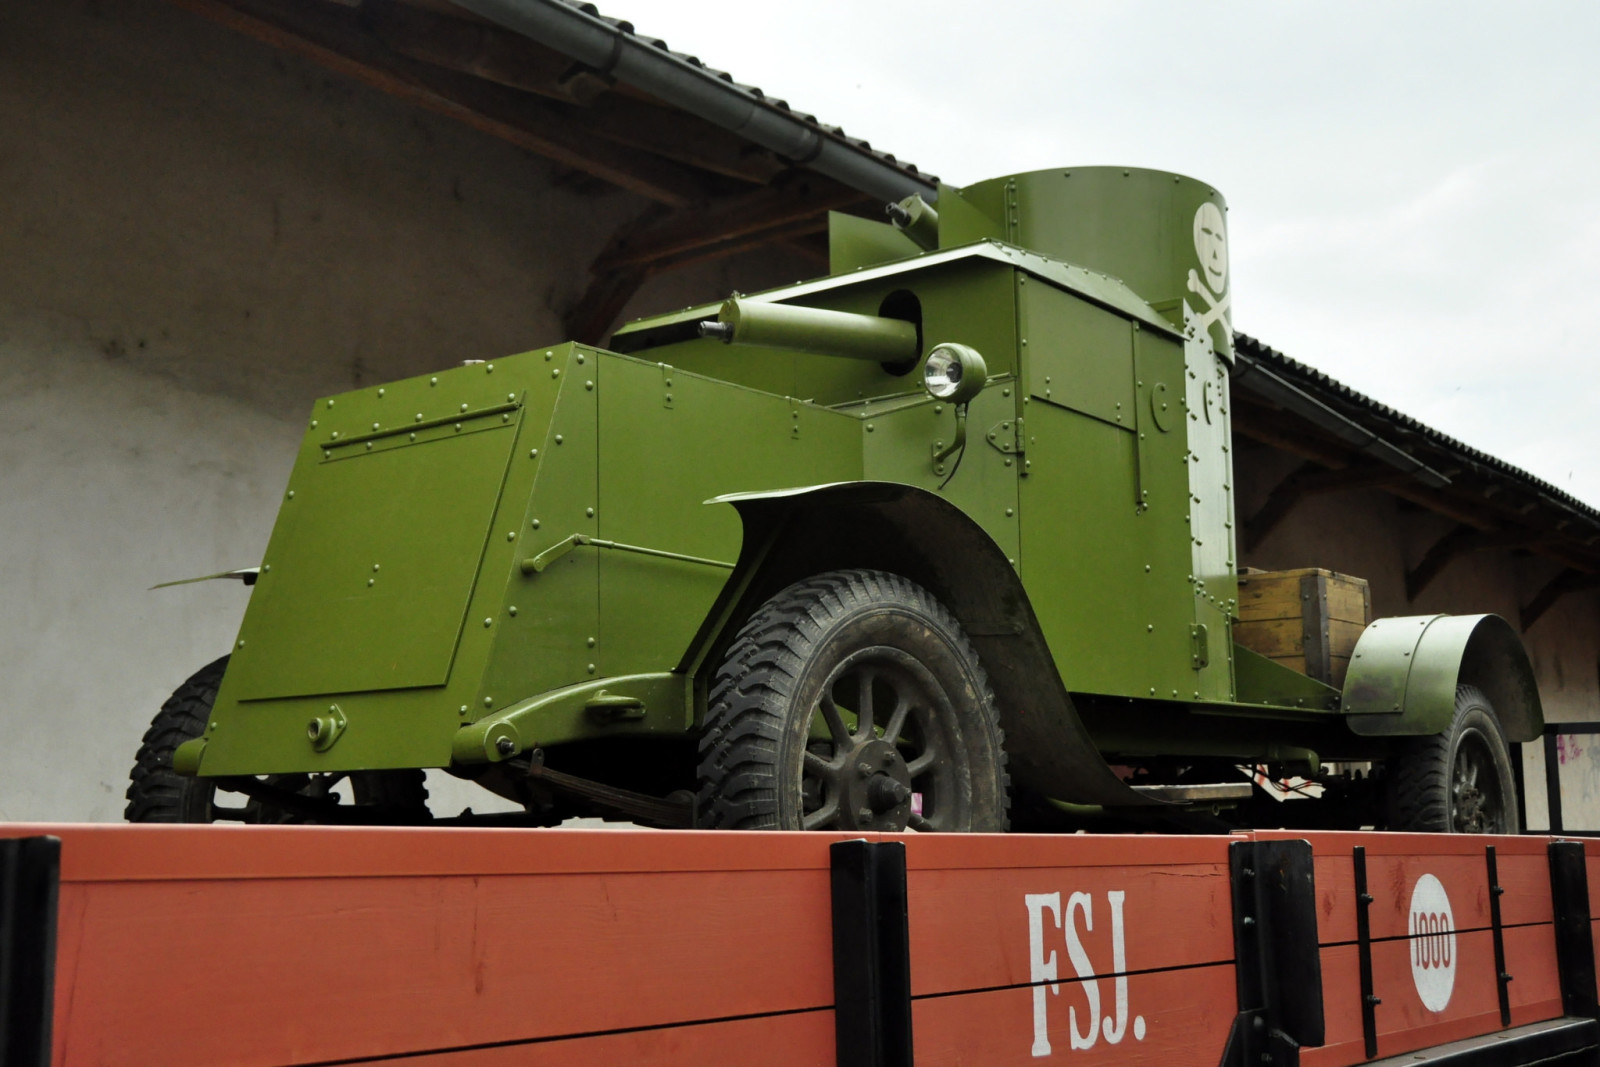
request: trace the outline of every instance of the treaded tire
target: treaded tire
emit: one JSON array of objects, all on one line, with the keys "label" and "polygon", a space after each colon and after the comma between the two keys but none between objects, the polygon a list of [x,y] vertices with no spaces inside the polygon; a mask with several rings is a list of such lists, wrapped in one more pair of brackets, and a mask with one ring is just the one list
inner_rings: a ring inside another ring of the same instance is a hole
[{"label": "treaded tire", "polygon": [[[221,815],[235,821],[258,823],[282,823],[304,821],[279,809],[251,801],[241,809],[222,809],[217,806],[217,789],[213,781],[177,774],[172,768],[172,755],[179,745],[202,734],[206,726],[230,657],[224,656],[202,667],[179,687],[163,705],[144,735],[131,772],[124,818],[131,823],[211,823]],[[419,822],[427,819],[427,793],[423,771],[418,769],[354,772],[350,776],[352,794],[357,805],[380,805],[417,814]],[[281,775],[268,779],[291,788],[310,776]]]},{"label": "treaded tire", "polygon": [[703,827],[741,829],[930,830],[1000,832],[1007,828],[1008,784],[1003,738],[993,692],[979,659],[955,617],[929,592],[904,577],[876,570],[839,570],[794,583],[765,602],[738,631],[713,681],[700,753],[697,824]]},{"label": "treaded tire", "polygon": [[1510,752],[1492,705],[1476,686],[1457,686],[1454,713],[1449,727],[1441,734],[1409,739],[1389,761],[1387,793],[1388,829],[1402,831],[1477,833],[1519,833],[1521,826],[1517,789]]}]

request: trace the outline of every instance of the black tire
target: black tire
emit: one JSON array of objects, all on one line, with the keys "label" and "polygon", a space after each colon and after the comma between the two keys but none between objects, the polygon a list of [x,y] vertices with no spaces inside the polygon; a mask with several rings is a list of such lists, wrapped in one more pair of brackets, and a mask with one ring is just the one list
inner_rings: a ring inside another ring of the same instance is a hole
[{"label": "black tire", "polygon": [[873,570],[841,570],[800,581],[772,597],[746,622],[732,643],[711,687],[706,726],[700,745],[698,826],[733,829],[920,830],[998,832],[1007,829],[1007,762],[993,693],[976,654],[954,616],[927,591],[903,577]]},{"label": "black tire", "polygon": [[1454,714],[1449,728],[1438,735],[1409,739],[1390,761],[1386,772],[1388,821],[1390,830],[1469,833],[1520,833],[1521,825],[1517,788],[1509,747],[1491,704],[1478,688],[1465,685],[1457,687]]},{"label": "black tire", "polygon": [[[143,738],[131,773],[124,816],[129,823],[209,823],[219,821],[254,823],[291,823],[305,819],[241,795],[237,807],[220,803],[215,781],[181,775],[172,770],[172,754],[181,743],[201,735],[206,727],[229,657],[223,656],[197,671],[163,704]],[[355,804],[381,806],[417,821],[427,821],[427,795],[423,770],[358,771],[348,776]],[[309,795],[327,796],[343,775],[271,775],[267,780],[273,785]]]}]

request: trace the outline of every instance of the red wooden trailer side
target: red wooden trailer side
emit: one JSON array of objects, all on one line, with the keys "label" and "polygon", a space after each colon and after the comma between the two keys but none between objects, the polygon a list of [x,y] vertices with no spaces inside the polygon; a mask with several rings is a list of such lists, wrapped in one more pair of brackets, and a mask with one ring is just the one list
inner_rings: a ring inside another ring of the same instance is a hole
[{"label": "red wooden trailer side", "polygon": [[[544,1064],[909,1066],[1163,1064],[1335,1067],[1399,1056],[1465,1063],[1596,1062],[1593,915],[1600,914],[1600,848],[1530,837],[1262,833],[1227,837],[885,835],[320,827],[11,826],[0,827],[5,844],[60,840],[51,982],[33,982],[48,1064],[142,1064],[264,1067],[396,1062],[454,1067]],[[51,917],[12,893],[10,960],[0,965],[0,1020],[22,1036],[29,1016],[25,934]],[[12,874],[27,866],[0,848]]]}]

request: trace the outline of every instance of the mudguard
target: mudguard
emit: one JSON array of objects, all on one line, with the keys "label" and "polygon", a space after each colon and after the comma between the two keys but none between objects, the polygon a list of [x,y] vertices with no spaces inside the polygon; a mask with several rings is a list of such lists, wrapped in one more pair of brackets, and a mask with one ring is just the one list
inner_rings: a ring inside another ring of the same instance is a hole
[{"label": "mudguard", "polygon": [[1541,736],[1544,720],[1533,669],[1518,635],[1506,620],[1494,614],[1460,616],[1438,615],[1385,618],[1365,628],[1354,650],[1343,690],[1342,709],[1353,732],[1365,736],[1438,734],[1448,727],[1453,715],[1457,685],[1470,684],[1481,690],[1493,706],[1509,741],[1531,741]]},{"label": "mudguard", "polygon": [[930,491],[895,482],[851,482],[719,497],[707,503],[730,503],[739,511],[745,532],[740,561],[683,668],[695,672],[716,661],[712,653],[764,599],[796,580],[838,567],[871,567],[899,573],[931,590],[957,616],[984,664],[996,693],[1012,779],[1033,791],[1067,802],[1121,807],[1166,805],[1129,788],[1106,764],[1081,721],[1062,682],[1018,575],[994,540],[963,511]]}]

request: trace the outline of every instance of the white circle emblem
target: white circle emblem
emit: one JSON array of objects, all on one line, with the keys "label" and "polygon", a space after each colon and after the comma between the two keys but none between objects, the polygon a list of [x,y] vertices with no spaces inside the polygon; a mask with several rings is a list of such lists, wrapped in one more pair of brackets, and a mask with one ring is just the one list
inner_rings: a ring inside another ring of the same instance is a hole
[{"label": "white circle emblem", "polygon": [[1408,923],[1411,957],[1411,968],[1416,989],[1425,1007],[1432,1012],[1443,1012],[1451,998],[1456,970],[1457,941],[1453,916],[1447,894],[1439,880],[1431,874],[1423,874],[1416,882],[1411,896]]}]

